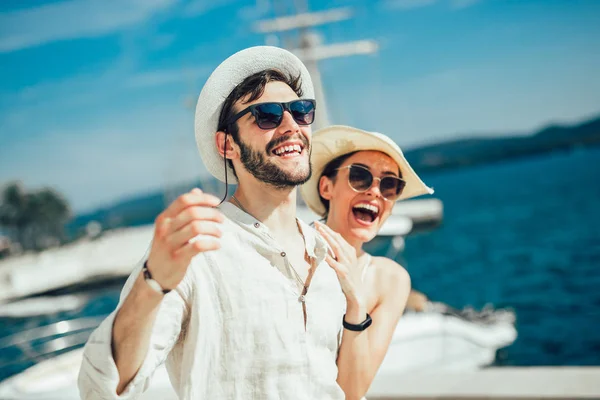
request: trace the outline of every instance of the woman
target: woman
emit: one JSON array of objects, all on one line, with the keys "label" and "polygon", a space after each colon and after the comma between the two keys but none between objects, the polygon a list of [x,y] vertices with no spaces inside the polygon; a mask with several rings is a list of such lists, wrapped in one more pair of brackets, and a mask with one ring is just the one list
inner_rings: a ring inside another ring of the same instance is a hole
[{"label": "woman", "polygon": [[325,220],[325,224],[316,222],[315,227],[329,244],[333,253],[327,256],[329,264],[336,272],[348,304],[354,305],[352,315],[346,314],[344,318],[344,329],[337,362],[339,371],[338,380],[348,399],[359,399],[364,396],[385,356],[398,321],[404,310],[410,290],[410,279],[406,270],[394,261],[383,257],[373,257],[362,250],[363,244],[372,240],[391,213],[395,201],[433,192],[419,178],[407,162],[398,146],[388,136],[344,126],[331,126],[314,133],[312,147],[312,177],[300,190],[307,205]]}]

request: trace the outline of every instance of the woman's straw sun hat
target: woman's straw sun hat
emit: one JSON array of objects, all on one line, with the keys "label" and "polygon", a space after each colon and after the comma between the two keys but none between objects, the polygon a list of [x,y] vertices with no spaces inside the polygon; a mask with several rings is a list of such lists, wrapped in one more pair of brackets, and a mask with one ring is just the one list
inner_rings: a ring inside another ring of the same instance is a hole
[{"label": "woman's straw sun hat", "polygon": [[326,210],[319,195],[319,181],[324,169],[329,162],[340,156],[353,152],[370,150],[382,152],[391,157],[398,165],[402,174],[402,179],[406,180],[406,185],[399,200],[410,198],[425,194],[432,194],[433,190],[424,184],[407,161],[398,145],[389,137],[380,133],[367,131],[347,126],[335,125],[318,130],[313,133],[311,146],[312,150],[311,158],[312,170],[312,177],[299,190],[307,206],[320,216],[325,216]]}]

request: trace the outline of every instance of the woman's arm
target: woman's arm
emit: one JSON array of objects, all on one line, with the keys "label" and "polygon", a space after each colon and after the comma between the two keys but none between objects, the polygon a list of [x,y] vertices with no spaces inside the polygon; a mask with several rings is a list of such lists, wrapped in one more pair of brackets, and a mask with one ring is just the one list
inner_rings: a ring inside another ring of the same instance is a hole
[{"label": "woman's arm", "polygon": [[[372,290],[377,293],[378,300],[373,309],[368,311],[372,318],[373,322],[371,326],[362,332],[356,332],[344,330],[337,362],[338,368],[338,383],[344,391],[347,399],[361,399],[367,392],[384,358],[387,351],[397,324],[404,310],[410,289],[410,278],[406,270],[392,260],[379,258],[376,266],[378,275],[375,280]],[[348,304],[346,319],[348,323],[358,323],[363,322],[366,316],[364,308]]]},{"label": "woman's arm", "polygon": [[406,308],[412,310],[419,312],[424,312],[427,306],[429,300],[425,294],[414,289],[411,289],[410,293],[408,297]]},{"label": "woman's arm", "polygon": [[[373,324],[361,333],[344,329],[338,356],[338,383],[345,393],[347,399],[361,399],[367,391],[386,353],[398,321],[404,310],[410,289],[410,279],[405,269],[388,258],[375,258],[376,276],[373,287],[365,288],[362,279],[362,269],[356,255],[356,250],[345,241],[343,237],[322,223],[315,223],[315,227],[331,247],[335,257],[327,255],[327,262],[336,273],[347,301],[345,320],[351,324],[359,324],[366,319],[367,312],[372,316]],[[376,303],[372,310],[367,310],[366,293],[374,293],[377,299]]]}]

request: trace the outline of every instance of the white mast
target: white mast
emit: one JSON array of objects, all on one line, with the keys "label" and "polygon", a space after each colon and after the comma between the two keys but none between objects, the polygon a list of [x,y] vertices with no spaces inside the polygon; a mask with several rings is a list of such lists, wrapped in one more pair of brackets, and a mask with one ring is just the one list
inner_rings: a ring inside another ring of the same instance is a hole
[{"label": "white mast", "polygon": [[[378,47],[377,42],[372,40],[362,40],[328,45],[324,44],[320,35],[309,30],[310,27],[346,20],[352,17],[352,9],[348,7],[327,10],[320,12],[308,12],[307,0],[297,0],[296,5],[296,15],[283,16],[268,20],[259,21],[255,26],[255,30],[260,33],[271,34],[283,33],[298,30],[298,36],[297,43],[290,50],[304,62],[312,78],[318,110],[313,126],[315,130],[329,125],[330,123],[325,95],[318,66],[318,61],[336,57],[344,57],[354,55],[377,53]],[[285,40],[284,47],[293,46]]]}]

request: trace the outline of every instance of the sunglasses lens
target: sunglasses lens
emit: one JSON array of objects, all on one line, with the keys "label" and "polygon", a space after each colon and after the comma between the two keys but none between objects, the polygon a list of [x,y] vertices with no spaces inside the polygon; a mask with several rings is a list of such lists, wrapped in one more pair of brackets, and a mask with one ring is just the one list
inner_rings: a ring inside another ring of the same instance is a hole
[{"label": "sunglasses lens", "polygon": [[315,115],[315,106],[313,102],[306,100],[298,100],[290,103],[289,107],[292,115],[295,121],[300,125],[309,125],[313,123]]},{"label": "sunglasses lens", "polygon": [[398,197],[399,198],[405,186],[405,181],[394,177],[385,177],[381,179],[380,186],[380,191],[383,197],[389,200],[395,201]]},{"label": "sunglasses lens", "polygon": [[373,180],[373,176],[370,171],[364,168],[357,166],[352,165],[349,169],[349,182],[352,188],[357,191],[362,192],[367,191],[371,187]]},{"label": "sunglasses lens", "polygon": [[282,106],[278,103],[264,103],[256,106],[255,111],[255,116],[257,124],[261,129],[272,129],[277,127],[281,122],[283,115],[283,110]]}]

